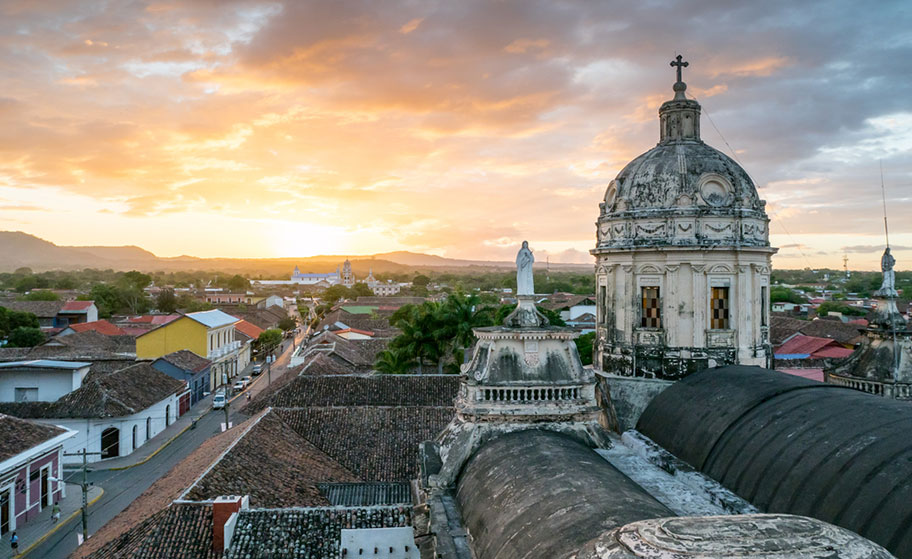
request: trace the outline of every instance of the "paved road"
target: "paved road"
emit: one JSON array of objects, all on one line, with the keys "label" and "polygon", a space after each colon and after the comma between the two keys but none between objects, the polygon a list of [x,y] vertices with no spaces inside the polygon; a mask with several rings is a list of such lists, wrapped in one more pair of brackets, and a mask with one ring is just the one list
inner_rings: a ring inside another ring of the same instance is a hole
[{"label": "paved road", "polygon": [[[104,489],[104,496],[89,509],[88,527],[90,536],[123,510],[150,486],[207,439],[220,431],[220,424],[224,419],[224,414],[217,410],[204,416],[199,420],[195,429],[188,430],[144,464],[121,471],[102,470],[89,472],[89,480]],[[81,533],[81,520],[77,518],[58,531],[24,557],[31,559],[66,559],[77,547],[77,533]],[[273,364],[273,380],[285,372],[291,353],[290,343],[287,349]],[[241,405],[232,405],[230,417],[235,425],[247,418],[234,411]],[[254,388],[257,392],[266,387],[265,373],[258,380]],[[242,405],[243,397],[235,401]],[[76,477],[80,475],[77,470]]]}]

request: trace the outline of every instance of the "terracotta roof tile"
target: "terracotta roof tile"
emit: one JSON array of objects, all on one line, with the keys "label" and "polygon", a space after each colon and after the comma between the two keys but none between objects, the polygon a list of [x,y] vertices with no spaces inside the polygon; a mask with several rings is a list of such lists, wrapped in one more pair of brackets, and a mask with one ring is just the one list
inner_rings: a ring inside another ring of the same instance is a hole
[{"label": "terracotta roof tile", "polygon": [[419,443],[434,439],[452,419],[455,413],[453,407],[394,407],[361,406],[357,407],[316,407],[272,410],[296,432],[330,457],[365,481],[407,481],[417,477]]},{"label": "terracotta roof tile", "polygon": [[203,503],[176,503],[152,515],[136,526],[107,543],[97,551],[86,557],[93,559],[220,559],[223,554],[213,551],[212,540],[213,529],[211,504]]},{"label": "terracotta roof tile", "polygon": [[54,426],[33,422],[0,413],[0,461],[6,460],[25,451],[66,432],[62,429]]},{"label": "terracotta roof tile", "polygon": [[318,376],[304,374],[296,377],[265,402],[260,403],[261,407],[271,406],[277,408],[321,407],[338,406],[415,406],[452,407],[461,383],[458,375],[340,375]]},{"label": "terracotta roof tile", "polygon": [[241,321],[235,324],[235,329],[255,341],[264,330],[261,328],[241,318]]},{"label": "terracotta roof tile", "polygon": [[317,487],[317,482],[358,482],[357,476],[300,436],[282,420],[281,416],[273,412],[267,414],[249,430],[187,494],[186,498],[194,500],[213,499],[221,495],[250,495],[252,507],[326,506],[330,504]]},{"label": "terracotta roof tile", "polygon": [[346,528],[372,528],[403,527],[412,526],[412,509],[406,505],[405,506],[375,507],[301,509],[297,508],[276,510],[272,509],[243,511],[239,514],[231,547],[226,555],[226,559],[297,559],[306,557],[317,558],[338,558],[341,541],[341,529]]},{"label": "terracotta roof tile", "polygon": [[82,323],[72,324],[68,327],[76,332],[95,331],[101,334],[109,336],[123,336],[128,334],[125,331],[118,327],[103,319],[97,321]]},{"label": "terracotta roof tile", "polygon": [[94,301],[67,301],[61,308],[60,312],[82,312],[87,311],[93,304],[94,306]]},{"label": "terracotta roof tile", "polygon": [[173,394],[186,390],[185,383],[177,380],[157,370],[148,363],[138,363],[121,370],[96,376],[83,382],[80,388],[67,394],[54,402],[0,403],[0,412],[20,417],[53,419],[62,418],[81,418],[120,417],[141,411]]},{"label": "terracotta roof tile", "polygon": [[185,371],[196,372],[202,371],[211,366],[211,361],[198,355],[191,351],[184,349],[163,356],[158,358]]},{"label": "terracotta roof tile", "polygon": [[10,310],[24,312],[28,312],[34,314],[39,318],[52,318],[56,316],[64,305],[62,301],[12,301],[8,302],[4,302],[0,305]]}]

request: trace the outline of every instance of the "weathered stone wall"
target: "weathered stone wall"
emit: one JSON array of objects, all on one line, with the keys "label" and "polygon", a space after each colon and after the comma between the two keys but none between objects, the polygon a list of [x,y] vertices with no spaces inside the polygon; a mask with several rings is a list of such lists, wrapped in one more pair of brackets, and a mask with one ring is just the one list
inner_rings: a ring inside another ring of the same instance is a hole
[{"label": "weathered stone wall", "polygon": [[[607,389],[617,422],[617,430],[621,432],[634,428],[640,416],[652,400],[656,396],[674,383],[666,380],[623,377],[601,373],[597,373],[597,380],[601,387]],[[604,392],[600,390],[596,393],[603,394]]]}]

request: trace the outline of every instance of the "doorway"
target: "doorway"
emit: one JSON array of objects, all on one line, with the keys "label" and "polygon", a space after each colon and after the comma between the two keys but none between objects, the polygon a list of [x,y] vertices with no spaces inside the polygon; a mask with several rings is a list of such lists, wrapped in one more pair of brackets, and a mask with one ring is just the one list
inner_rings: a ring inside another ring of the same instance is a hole
[{"label": "doorway", "polygon": [[0,494],[0,535],[4,535],[10,531],[11,517],[12,517],[11,510],[12,505],[11,498],[11,489],[4,489]]},{"label": "doorway", "polygon": [[101,458],[103,459],[117,457],[119,456],[119,429],[112,427],[104,430],[101,435]]},{"label": "doorway", "polygon": [[40,478],[40,504],[39,511],[50,505],[51,496],[50,491],[50,466],[41,469]]}]

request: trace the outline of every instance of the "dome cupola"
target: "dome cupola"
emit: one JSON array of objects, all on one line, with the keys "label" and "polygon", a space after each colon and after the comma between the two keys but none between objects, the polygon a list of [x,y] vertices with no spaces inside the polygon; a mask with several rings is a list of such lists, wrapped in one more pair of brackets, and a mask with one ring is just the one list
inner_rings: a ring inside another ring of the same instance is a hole
[{"label": "dome cupola", "polygon": [[686,85],[682,80],[681,70],[689,65],[679,56],[671,64],[677,68],[677,82],[673,85],[674,97],[659,108],[660,140],[655,147],[631,161],[608,186],[598,220],[598,235],[599,247],[641,246],[645,244],[662,244],[700,246],[715,245],[722,241],[733,245],[768,246],[768,219],[764,210],[765,202],[760,199],[755,186],[747,172],[731,158],[703,142],[700,137],[700,121],[701,107],[698,101],[685,97]]}]

